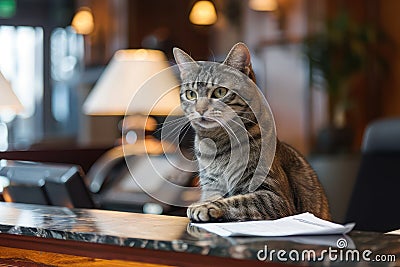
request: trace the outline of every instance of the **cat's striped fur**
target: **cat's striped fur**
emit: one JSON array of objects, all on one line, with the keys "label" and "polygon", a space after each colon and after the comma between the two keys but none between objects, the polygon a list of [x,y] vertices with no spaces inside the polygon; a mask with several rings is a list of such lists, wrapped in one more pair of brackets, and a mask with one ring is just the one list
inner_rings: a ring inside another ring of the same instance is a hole
[{"label": "cat's striped fur", "polygon": [[[324,191],[315,173],[303,156],[290,146],[276,139],[276,148],[270,171],[255,191],[249,190],[249,185],[261,156],[262,138],[259,120],[251,106],[257,99],[250,103],[246,97],[249,77],[255,82],[254,74],[251,68],[250,54],[246,46],[242,43],[238,43],[232,49],[223,63],[214,65],[208,65],[201,62],[196,62],[182,50],[175,48],[174,55],[179,67],[183,84],[181,88],[181,106],[192,125],[195,131],[195,152],[199,165],[200,184],[202,188],[202,202],[189,206],[187,214],[190,219],[196,221],[233,221],[273,219],[304,212],[310,212],[323,219],[330,219],[328,204]],[[218,66],[228,66],[242,73],[233,76],[225,69],[220,70]],[[240,131],[244,126],[246,135],[237,134],[232,140],[228,131]],[[240,157],[247,154],[240,145],[241,142],[248,142],[248,157]],[[231,123],[235,118],[239,118],[242,124],[235,122]],[[231,88],[239,88],[241,96],[237,93]],[[234,139],[237,144],[231,144]],[[235,158],[232,165],[232,157]]]}]

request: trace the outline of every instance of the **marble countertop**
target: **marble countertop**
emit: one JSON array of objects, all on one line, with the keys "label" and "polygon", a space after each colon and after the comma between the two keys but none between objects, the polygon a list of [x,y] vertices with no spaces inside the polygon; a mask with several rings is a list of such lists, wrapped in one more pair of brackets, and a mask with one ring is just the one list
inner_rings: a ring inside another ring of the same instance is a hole
[{"label": "marble countertop", "polygon": [[[232,258],[258,260],[264,257],[264,251],[268,252],[267,260],[280,261],[276,252],[280,250],[286,251],[287,262],[301,264],[305,261],[316,266],[341,266],[339,247],[344,243],[347,249],[342,251],[358,251],[361,263],[366,263],[361,256],[364,251],[371,251],[367,257],[372,260],[369,264],[380,266],[393,266],[400,265],[400,236],[365,232],[353,232],[348,236],[327,236],[274,238],[256,237],[224,238],[200,230],[189,225],[189,219],[181,217],[141,214],[100,210],[82,209],[74,209],[26,204],[0,202],[0,233],[79,241],[156,250],[171,251]],[[305,251],[315,251],[317,261],[303,260],[301,256],[298,260],[291,260],[289,253],[295,258],[296,254],[294,250],[300,255]],[[376,262],[376,255],[391,255],[391,261],[395,258],[396,262]],[[335,250],[339,259],[331,262],[328,253],[328,249]],[[343,256],[346,266],[360,266],[359,262],[348,261]],[[274,249],[275,254],[271,253]]]}]

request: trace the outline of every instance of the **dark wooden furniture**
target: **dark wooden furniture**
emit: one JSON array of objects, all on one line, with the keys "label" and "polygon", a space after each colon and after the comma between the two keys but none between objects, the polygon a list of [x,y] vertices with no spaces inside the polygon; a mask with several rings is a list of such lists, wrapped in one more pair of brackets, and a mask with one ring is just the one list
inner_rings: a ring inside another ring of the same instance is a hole
[{"label": "dark wooden furniture", "polygon": [[[282,262],[277,259],[262,261],[257,260],[257,254],[268,246],[268,250],[299,251],[312,250],[318,253],[328,248],[329,240],[335,241],[343,236],[273,238],[223,238],[188,226],[188,218],[179,217],[84,209],[69,209],[65,208],[0,202],[0,265],[15,266],[128,266],[254,266],[309,265],[324,266],[340,266],[342,262],[330,262],[328,258],[322,256],[322,262],[302,261]],[[361,232],[354,232],[347,238],[349,249],[353,247],[362,252],[367,249],[372,251],[371,259],[375,254],[400,256],[400,236]],[[368,263],[362,262],[346,262],[346,266],[360,266]],[[387,266],[381,262],[379,266]],[[387,262],[388,266],[394,262]],[[372,266],[375,262],[369,262]]]},{"label": "dark wooden furniture", "polygon": [[29,150],[25,151],[10,151],[0,152],[0,159],[16,160],[20,160],[40,162],[64,163],[69,164],[73,164],[81,166],[86,174],[90,168],[97,159],[111,148],[78,148],[60,149],[54,148],[52,149]]}]

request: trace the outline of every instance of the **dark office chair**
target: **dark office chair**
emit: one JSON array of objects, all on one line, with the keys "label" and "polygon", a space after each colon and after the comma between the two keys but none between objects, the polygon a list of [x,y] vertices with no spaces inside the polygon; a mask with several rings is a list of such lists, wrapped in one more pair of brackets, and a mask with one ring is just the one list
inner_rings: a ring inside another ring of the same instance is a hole
[{"label": "dark office chair", "polygon": [[399,210],[400,200],[400,118],[391,118],[377,121],[369,125],[364,134],[362,148],[362,157],[360,167],[348,210],[347,212],[346,221],[352,221],[356,222],[356,229],[359,230],[385,232],[396,229],[400,229],[400,214]]}]

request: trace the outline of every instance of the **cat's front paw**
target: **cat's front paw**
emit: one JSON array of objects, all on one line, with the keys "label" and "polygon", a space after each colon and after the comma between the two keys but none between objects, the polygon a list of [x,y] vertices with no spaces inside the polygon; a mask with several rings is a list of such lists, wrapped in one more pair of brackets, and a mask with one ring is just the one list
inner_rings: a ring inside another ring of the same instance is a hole
[{"label": "cat's front paw", "polygon": [[224,216],[224,212],[219,206],[214,203],[216,202],[208,202],[210,203],[202,204],[193,204],[187,208],[187,215],[190,220],[198,222],[211,222],[218,221],[222,220]]}]

